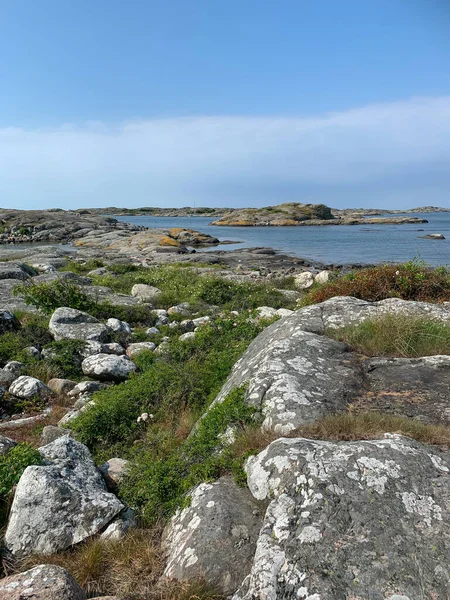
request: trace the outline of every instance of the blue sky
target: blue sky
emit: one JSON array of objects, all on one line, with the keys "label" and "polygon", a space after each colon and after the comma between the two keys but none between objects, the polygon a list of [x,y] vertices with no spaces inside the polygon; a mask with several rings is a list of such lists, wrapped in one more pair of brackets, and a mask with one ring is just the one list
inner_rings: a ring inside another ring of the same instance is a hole
[{"label": "blue sky", "polygon": [[28,208],[95,206],[163,206],[206,205],[255,206],[286,201],[323,202],[332,206],[383,206],[408,207],[423,204],[450,205],[450,4],[443,0],[287,0],[167,1],[135,0],[0,0],[0,206]]}]

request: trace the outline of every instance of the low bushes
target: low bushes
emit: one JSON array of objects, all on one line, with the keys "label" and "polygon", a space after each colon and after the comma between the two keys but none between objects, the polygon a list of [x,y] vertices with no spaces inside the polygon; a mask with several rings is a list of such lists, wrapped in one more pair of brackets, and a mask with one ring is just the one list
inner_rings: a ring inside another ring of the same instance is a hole
[{"label": "low bushes", "polygon": [[279,308],[287,305],[285,298],[276,290],[272,284],[262,283],[238,283],[216,276],[198,274],[195,269],[177,266],[161,266],[153,268],[136,267],[132,272],[115,273],[110,275],[94,278],[97,284],[107,286],[118,292],[129,294],[134,284],[141,283],[152,285],[161,289],[162,293],[156,302],[159,307],[165,308],[181,302],[186,302],[199,307],[206,304],[218,305],[227,310],[242,310],[267,305]]},{"label": "low bushes", "polygon": [[444,354],[450,354],[450,326],[435,319],[403,315],[388,314],[379,318],[365,321],[357,325],[338,329],[330,329],[325,333],[330,337],[345,342],[354,349],[364,354],[372,356],[417,357]]},{"label": "low bushes", "polygon": [[432,268],[418,261],[412,261],[403,264],[395,265],[381,265],[363,269],[346,275],[332,282],[316,287],[304,295],[301,301],[301,306],[319,303],[336,296],[351,296],[368,301],[377,301],[392,297],[397,297],[402,299],[429,302],[442,302],[450,300],[450,271],[444,267]]},{"label": "low bushes", "polygon": [[132,507],[141,509],[141,514],[146,522],[155,522],[168,517],[185,501],[185,494],[194,486],[201,482],[216,479],[225,471],[232,470],[241,479],[241,457],[234,454],[233,449],[223,436],[229,428],[239,431],[255,422],[255,410],[244,401],[245,389],[239,388],[231,392],[223,402],[212,407],[199,422],[197,427],[187,439],[181,443],[165,429],[154,426],[134,459],[129,473],[120,489],[121,495]]},{"label": "low bushes", "polygon": [[10,360],[18,359],[22,357],[22,350],[26,347],[38,344],[45,345],[53,340],[48,330],[48,319],[38,315],[30,314],[16,314],[21,323],[21,327],[18,331],[5,333],[0,336],[0,365]]},{"label": "low bushes", "polygon": [[202,327],[191,342],[180,342],[176,331],[167,353],[161,355],[143,352],[134,359],[141,371],[126,382],[95,394],[95,406],[81,414],[72,425],[79,439],[95,452],[100,452],[105,459],[111,457],[106,455],[116,443],[121,445],[121,452],[130,452],[130,447],[140,431],[136,419],[143,411],[155,414],[155,422],[168,420],[169,415],[175,423],[179,415],[187,408],[196,415],[200,415],[217,394],[235,362],[265,325],[248,320],[248,313],[238,317],[226,316]]}]

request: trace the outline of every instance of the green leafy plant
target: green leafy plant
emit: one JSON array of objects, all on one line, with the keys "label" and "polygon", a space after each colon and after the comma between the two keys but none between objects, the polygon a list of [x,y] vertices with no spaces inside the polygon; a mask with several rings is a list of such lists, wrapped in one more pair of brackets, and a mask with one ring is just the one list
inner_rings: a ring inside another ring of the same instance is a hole
[{"label": "green leafy plant", "polygon": [[15,446],[5,454],[0,456],[0,496],[7,496],[14,485],[16,485],[25,469],[29,466],[42,464],[42,457],[38,451],[30,445],[23,443]]},{"label": "green leafy plant", "polygon": [[236,470],[238,458],[228,451],[230,444],[224,434],[230,429],[237,431],[241,430],[255,422],[256,410],[245,402],[245,388],[237,388],[228,395],[223,402],[213,406],[200,421],[193,433],[178,446],[172,437],[157,429],[131,463],[129,473],[120,490],[123,498],[134,507],[140,509],[143,517],[147,522],[154,522],[169,517],[177,507],[185,503],[185,494],[198,483],[215,479],[225,472]]}]

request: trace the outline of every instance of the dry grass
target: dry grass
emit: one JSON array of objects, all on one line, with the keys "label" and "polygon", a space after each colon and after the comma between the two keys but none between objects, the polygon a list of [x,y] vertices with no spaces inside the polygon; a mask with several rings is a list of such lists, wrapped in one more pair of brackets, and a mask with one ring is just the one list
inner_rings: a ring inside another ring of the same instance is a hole
[{"label": "dry grass", "polygon": [[37,447],[42,445],[41,433],[44,426],[49,425],[56,425],[67,411],[67,407],[60,405],[58,400],[58,404],[52,404],[52,412],[47,416],[36,422],[18,427],[2,427],[0,430],[0,435],[8,437],[19,443],[27,443]]},{"label": "dry grass", "polygon": [[386,356],[415,358],[424,356],[445,355],[450,354],[450,326],[432,318],[401,315],[388,314],[382,317],[364,322],[354,326],[345,327],[340,329],[330,329],[326,331],[327,336],[344,342],[357,351],[370,356]]},{"label": "dry grass", "polygon": [[450,427],[438,425],[429,425],[410,418],[392,415],[386,415],[374,412],[358,414],[345,413],[329,416],[295,430],[289,437],[302,437],[314,439],[336,441],[348,441],[374,439],[380,438],[385,433],[398,433],[414,439],[421,443],[442,446],[450,446]]},{"label": "dry grass", "polygon": [[66,568],[78,582],[90,598],[102,595],[116,595],[125,600],[222,600],[223,596],[201,582],[183,583],[171,581],[159,581],[163,572],[165,561],[164,553],[161,547],[161,527],[145,530],[135,530],[119,541],[102,541],[96,538],[79,545],[72,549],[52,556],[35,556],[29,557],[14,565],[16,572],[26,570],[40,563],[55,564]]}]

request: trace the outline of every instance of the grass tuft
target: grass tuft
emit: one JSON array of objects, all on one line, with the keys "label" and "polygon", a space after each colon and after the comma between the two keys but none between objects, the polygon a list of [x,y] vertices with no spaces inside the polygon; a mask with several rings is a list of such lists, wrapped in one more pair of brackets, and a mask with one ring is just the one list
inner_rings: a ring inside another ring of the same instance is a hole
[{"label": "grass tuft", "polygon": [[416,358],[417,357],[450,354],[450,326],[435,319],[424,317],[419,317],[404,315],[388,314],[379,318],[365,321],[357,325],[336,329],[328,329],[325,335],[346,343],[358,352],[371,356],[384,356]]}]

